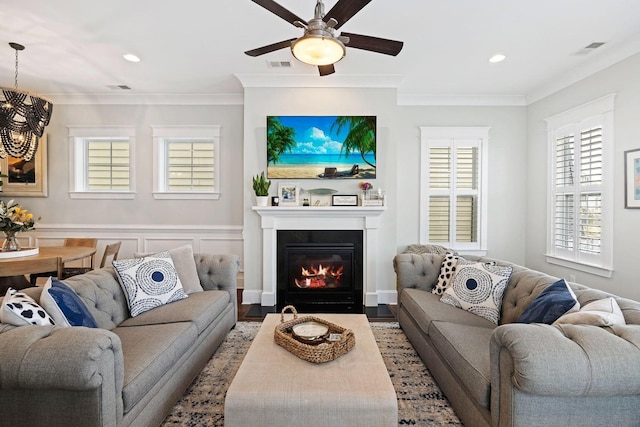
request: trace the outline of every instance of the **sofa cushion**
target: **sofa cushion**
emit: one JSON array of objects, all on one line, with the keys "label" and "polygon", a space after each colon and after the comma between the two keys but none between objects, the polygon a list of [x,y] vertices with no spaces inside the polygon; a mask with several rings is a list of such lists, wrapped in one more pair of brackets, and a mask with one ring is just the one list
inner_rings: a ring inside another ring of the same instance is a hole
[{"label": "sofa cushion", "polygon": [[175,302],[143,313],[138,316],[127,319],[118,326],[123,327],[138,326],[179,322],[194,322],[197,327],[198,334],[202,333],[224,310],[224,306],[230,303],[230,296],[228,292],[224,291],[205,291],[192,294],[188,299]]},{"label": "sofa cushion", "polygon": [[605,299],[595,301],[581,307],[579,311],[566,314],[557,319],[553,324],[583,324],[597,326],[603,326],[626,325],[624,317],[620,308],[613,296]]},{"label": "sofa cushion", "polygon": [[44,308],[39,305],[34,299],[22,292],[17,291],[13,288],[9,288],[6,293],[3,299],[0,308],[0,322],[17,326],[30,325],[54,325],[55,321],[51,317]]},{"label": "sofa cushion", "polygon": [[[191,245],[186,245],[168,250],[173,262],[179,278],[186,293],[190,294],[203,291],[199,278],[195,262],[193,249]],[[136,253],[134,253],[134,258],[142,258],[146,256],[156,256],[156,254],[146,253]]]},{"label": "sofa cushion", "polygon": [[442,302],[458,307],[482,317],[496,324],[499,322],[503,294],[512,271],[512,267],[504,266],[499,266],[492,263],[477,262],[477,263],[458,265],[450,287],[446,289],[441,299]]},{"label": "sofa cushion", "polygon": [[197,337],[197,328],[192,322],[178,322],[173,323],[132,327],[118,327],[112,330],[121,340],[124,363],[124,381],[123,394],[124,412],[126,413],[148,393],[155,384],[162,381],[162,377],[170,370],[194,343]]},{"label": "sofa cushion", "polygon": [[518,323],[540,323],[551,324],[564,314],[579,311],[580,305],[574,293],[564,279],[560,279],[546,287],[529,305],[524,311],[518,320]]},{"label": "sofa cushion", "polygon": [[416,289],[403,289],[400,295],[400,305],[405,312],[409,314],[425,335],[428,335],[431,322],[436,321],[441,321],[492,329],[497,326],[493,323],[483,318],[450,305],[441,303],[440,296],[431,293]]},{"label": "sofa cushion", "polygon": [[491,392],[491,380],[489,343],[493,328],[477,327],[448,322],[433,321],[431,325],[429,334],[434,346],[466,389],[471,397],[481,406],[489,408]]},{"label": "sofa cushion", "polygon": [[44,287],[40,297],[40,303],[44,309],[48,312],[58,326],[84,326],[92,328],[97,328],[96,322],[86,306],[72,288],[55,278],[49,277]]},{"label": "sofa cushion", "polygon": [[171,257],[167,250],[148,257],[123,260],[114,260],[112,263],[118,274],[119,280],[127,298],[129,309],[132,317],[165,304],[187,298],[187,294],[184,291]]}]

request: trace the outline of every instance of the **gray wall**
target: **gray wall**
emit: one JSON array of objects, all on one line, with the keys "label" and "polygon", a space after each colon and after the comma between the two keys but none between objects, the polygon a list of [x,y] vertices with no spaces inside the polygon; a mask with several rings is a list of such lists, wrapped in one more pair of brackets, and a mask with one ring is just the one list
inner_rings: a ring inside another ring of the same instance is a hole
[{"label": "gray wall", "polygon": [[[640,148],[640,78],[640,55],[636,55],[529,106],[527,110],[528,131],[526,205],[526,263],[529,267],[545,271],[555,276],[567,278],[574,274],[577,282],[634,299],[640,299],[640,260],[637,246],[640,239],[640,209],[624,209],[624,171],[623,154],[625,150]],[[547,204],[547,147],[545,118],[583,104],[615,92],[614,133],[614,206],[604,208],[614,210],[614,273],[609,279],[549,264],[545,261]]]},{"label": "gray wall", "polygon": [[[99,239],[97,257],[98,263],[106,243],[118,240],[122,242],[120,257],[131,257],[135,251],[152,252],[190,243],[197,252],[233,252],[242,255],[242,192],[239,187],[242,180],[242,105],[201,106],[117,105],[71,105],[59,104],[54,106],[52,121],[46,130],[48,143],[48,197],[13,197],[39,219],[35,232],[20,233],[20,243],[25,246],[60,245],[65,237],[95,237]],[[153,184],[152,125],[220,125],[221,136],[220,147],[222,183],[220,199],[216,200],[155,200],[152,194]],[[133,125],[136,129],[135,153],[136,191],[134,200],[100,200],[70,199],[69,194],[70,165],[69,160],[69,142],[67,125]]]},{"label": "gray wall", "polygon": [[[242,106],[141,106],[119,105],[55,105],[51,123],[46,130],[48,138],[48,174],[49,198],[18,198],[29,210],[42,217],[40,222],[47,225],[80,224],[147,224],[242,225],[240,211],[242,195],[236,187],[242,179]],[[152,125],[206,125],[221,125],[221,144],[222,186],[220,200],[187,201],[175,200],[154,200],[152,194]],[[136,195],[134,200],[87,200],[69,199],[69,142],[67,125],[134,125],[136,129]]]}]

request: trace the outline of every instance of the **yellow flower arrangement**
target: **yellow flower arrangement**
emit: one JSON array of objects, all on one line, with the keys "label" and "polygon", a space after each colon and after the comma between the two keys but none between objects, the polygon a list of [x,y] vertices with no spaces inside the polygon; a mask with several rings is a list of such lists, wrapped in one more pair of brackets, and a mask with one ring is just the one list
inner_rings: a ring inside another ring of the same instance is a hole
[{"label": "yellow flower arrangement", "polygon": [[35,228],[35,221],[32,214],[25,209],[24,209],[13,200],[8,202],[0,201],[0,231],[7,232],[21,232],[31,230]]}]

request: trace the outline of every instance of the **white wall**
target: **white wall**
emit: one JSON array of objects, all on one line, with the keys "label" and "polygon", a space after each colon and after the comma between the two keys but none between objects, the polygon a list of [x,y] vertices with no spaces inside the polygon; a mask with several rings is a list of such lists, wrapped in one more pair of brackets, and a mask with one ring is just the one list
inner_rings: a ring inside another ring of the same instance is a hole
[{"label": "white wall", "polygon": [[[560,277],[568,278],[574,274],[577,282],[633,299],[640,299],[640,259],[638,255],[638,244],[640,240],[640,209],[624,209],[624,173],[623,154],[625,150],[640,148],[640,78],[640,55],[636,55],[535,103],[528,107],[528,150],[527,155],[526,266]],[[614,155],[614,205],[604,209],[613,209],[614,219],[614,273],[609,279],[546,263],[544,255],[546,247],[547,189],[546,185],[547,167],[547,147],[545,118],[564,111],[615,92],[614,133],[615,142]]]},{"label": "white wall", "polygon": [[[260,217],[250,208],[255,204],[250,178],[266,169],[266,115],[376,115],[378,131],[377,160],[377,177],[372,184],[387,191],[387,209],[381,216],[380,239],[381,245],[379,257],[385,261],[380,268],[379,289],[394,291],[396,280],[392,264],[394,255],[419,239],[419,192],[420,126],[490,126],[489,170],[489,255],[520,263],[524,262],[524,240],[525,194],[526,112],[523,107],[398,107],[395,89],[295,88],[278,89],[262,88],[245,88],[244,141],[244,210],[245,301],[259,303],[262,286]],[[357,192],[359,180],[334,180],[328,186],[325,180],[299,180],[299,185],[305,188],[330,187],[345,193]],[[279,180],[273,180],[270,195],[276,195]]]}]

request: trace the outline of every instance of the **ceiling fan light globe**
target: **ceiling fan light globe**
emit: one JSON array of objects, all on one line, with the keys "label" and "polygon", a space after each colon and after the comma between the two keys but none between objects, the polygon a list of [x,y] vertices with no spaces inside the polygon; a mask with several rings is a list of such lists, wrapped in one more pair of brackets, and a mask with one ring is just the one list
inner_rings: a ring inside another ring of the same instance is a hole
[{"label": "ceiling fan light globe", "polygon": [[344,57],[346,50],[344,45],[339,40],[329,37],[309,35],[305,35],[292,43],[291,49],[294,57],[302,62],[312,65],[320,66],[333,64],[339,61]]}]

